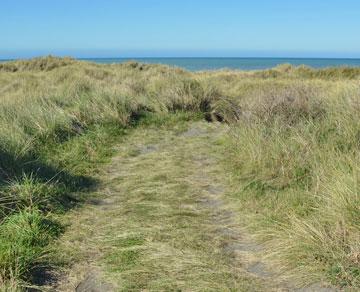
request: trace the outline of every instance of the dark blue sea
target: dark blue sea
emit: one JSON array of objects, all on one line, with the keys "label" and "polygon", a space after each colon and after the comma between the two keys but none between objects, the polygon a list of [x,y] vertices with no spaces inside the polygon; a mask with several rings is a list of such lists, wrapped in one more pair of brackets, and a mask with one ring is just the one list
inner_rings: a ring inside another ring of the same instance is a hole
[{"label": "dark blue sea", "polygon": [[256,70],[272,68],[278,65],[286,63],[294,65],[307,65],[316,68],[337,67],[341,66],[360,67],[360,59],[310,58],[84,58],[80,59],[94,62],[107,64],[112,63],[121,63],[132,60],[145,63],[150,63],[164,64],[183,68],[191,71],[212,70],[223,69]]}]

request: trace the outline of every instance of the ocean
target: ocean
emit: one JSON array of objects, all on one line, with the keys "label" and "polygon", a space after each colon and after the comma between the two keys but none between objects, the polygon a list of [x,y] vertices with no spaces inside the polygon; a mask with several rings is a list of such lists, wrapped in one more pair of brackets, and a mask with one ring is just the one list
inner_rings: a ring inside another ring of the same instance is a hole
[{"label": "ocean", "polygon": [[226,68],[230,69],[247,70],[254,70],[269,69],[281,64],[288,63],[294,65],[307,65],[316,68],[337,67],[341,66],[360,67],[360,59],[311,58],[82,58],[79,60],[85,60],[104,64],[115,63],[121,63],[132,60],[145,63],[153,63],[164,64],[183,68],[191,71],[212,70],[222,69]]},{"label": "ocean", "polygon": [[353,67],[360,67],[360,59],[335,59],[313,58],[86,58],[85,60],[100,63],[120,63],[133,60],[145,63],[149,63],[164,64],[183,68],[191,71],[212,70],[222,69],[226,68],[230,69],[247,70],[259,70],[272,68],[281,64],[288,63],[294,65],[305,65],[317,68],[348,66]]}]

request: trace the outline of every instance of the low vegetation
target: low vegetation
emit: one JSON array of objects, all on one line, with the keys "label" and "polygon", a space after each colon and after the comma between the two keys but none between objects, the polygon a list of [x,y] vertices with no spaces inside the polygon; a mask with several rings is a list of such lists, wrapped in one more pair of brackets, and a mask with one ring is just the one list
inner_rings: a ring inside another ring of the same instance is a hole
[{"label": "low vegetation", "polygon": [[77,61],[69,58],[63,59],[49,57],[25,61],[0,63],[0,284],[9,288],[24,287],[36,282],[40,268],[52,265],[47,246],[62,233],[61,214],[83,201],[87,190],[97,185],[95,173],[100,164],[106,163],[113,153],[112,146],[142,121],[142,125],[162,121],[153,117],[167,116],[177,112],[187,112],[187,118],[202,116],[208,120],[216,120],[228,123],[232,129],[224,142],[224,164],[231,175],[233,198],[243,212],[251,229],[269,248],[269,257],[287,274],[326,278],[339,286],[360,288],[360,200],[359,189],[360,106],[360,68],[333,68],[317,70],[305,67],[280,66],[271,70],[247,72],[221,70],[223,71],[191,73],[177,68],[131,62],[123,64],[103,65]]}]

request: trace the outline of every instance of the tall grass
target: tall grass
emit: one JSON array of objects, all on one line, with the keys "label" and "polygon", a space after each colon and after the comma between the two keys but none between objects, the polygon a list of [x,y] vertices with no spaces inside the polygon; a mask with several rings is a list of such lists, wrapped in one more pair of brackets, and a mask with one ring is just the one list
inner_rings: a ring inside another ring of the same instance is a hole
[{"label": "tall grass", "polygon": [[207,119],[224,121],[232,125],[232,132],[227,141],[228,149],[224,156],[234,176],[237,198],[254,229],[269,247],[272,257],[286,271],[294,275],[308,275],[310,270],[315,279],[325,275],[336,284],[359,287],[360,233],[359,184],[360,82],[360,70],[349,68],[315,70],[310,68],[285,65],[270,70],[249,72],[225,71],[192,73],[176,68],[132,62],[124,64],[102,65],[77,61],[69,58],[63,59],[48,57],[0,64],[0,218],[0,283],[13,287],[31,278],[31,270],[44,264],[46,246],[61,232],[61,227],[52,217],[53,212],[64,212],[80,199],[73,194],[95,183],[91,177],[98,164],[105,162],[111,154],[110,145],[146,115],[166,115],[179,111],[205,114]]},{"label": "tall grass", "polygon": [[[46,265],[47,257],[43,255],[47,244],[60,233],[62,227],[54,222],[52,214],[66,211],[80,199],[73,194],[85,189],[95,183],[92,175],[98,164],[105,162],[112,153],[111,144],[146,115],[165,115],[172,112],[185,111],[196,113],[205,111],[216,94],[210,87],[203,86],[185,71],[159,66],[149,66],[131,62],[123,65],[110,65],[104,66],[71,60],[48,57],[31,60],[3,63],[0,67],[0,217],[1,223],[0,228],[0,278],[3,285],[12,287],[30,280],[36,267]],[[10,230],[14,231],[10,237]]]},{"label": "tall grass", "polygon": [[238,100],[239,107],[243,109],[244,114],[233,128],[232,135],[229,141],[229,162],[236,174],[237,196],[249,218],[250,223],[260,238],[267,244],[269,257],[278,263],[280,268],[285,274],[300,277],[305,282],[323,278],[326,273],[327,279],[338,285],[360,287],[360,246],[359,155],[360,114],[358,103],[360,96],[360,86],[359,82],[341,81],[315,81],[289,82],[279,87],[274,84],[264,90],[260,88],[251,90]]}]

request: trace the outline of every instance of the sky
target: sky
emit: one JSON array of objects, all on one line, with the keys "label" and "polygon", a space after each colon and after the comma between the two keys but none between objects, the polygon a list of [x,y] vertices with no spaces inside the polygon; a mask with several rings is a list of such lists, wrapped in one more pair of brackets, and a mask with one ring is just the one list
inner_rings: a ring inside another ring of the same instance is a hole
[{"label": "sky", "polygon": [[355,58],[360,57],[360,0],[354,0],[30,0],[0,0],[0,59],[31,57],[50,54],[62,56],[87,57],[338,57]]}]

